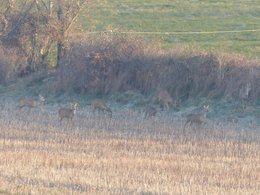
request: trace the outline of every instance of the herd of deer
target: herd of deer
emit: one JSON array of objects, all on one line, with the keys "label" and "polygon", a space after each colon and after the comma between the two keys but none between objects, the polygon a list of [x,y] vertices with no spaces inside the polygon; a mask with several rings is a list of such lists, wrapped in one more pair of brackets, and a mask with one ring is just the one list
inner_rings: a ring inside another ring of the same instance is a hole
[{"label": "herd of deer", "polygon": [[[27,107],[29,112],[33,108],[40,108],[42,111],[42,107],[45,101],[45,98],[41,95],[40,94],[38,99],[27,98],[23,98],[19,99],[17,106],[17,108],[20,112],[23,108]],[[205,122],[206,115],[208,111],[209,106],[204,105],[203,110],[203,112],[197,113],[191,113],[186,115],[186,121],[184,125],[184,130],[186,126],[186,125],[191,124],[189,125],[195,124],[200,125]],[[58,110],[59,120],[61,125],[63,119],[67,119],[73,123],[73,119],[75,115],[77,108],[79,104],[76,102],[72,102],[70,108],[66,107],[62,107]],[[162,90],[158,93],[157,94],[156,99],[158,103],[163,110],[165,108],[168,109],[175,104],[174,103],[173,99],[169,93],[165,90]],[[96,110],[105,113],[105,112],[109,114],[110,118],[112,117],[112,112],[111,110],[102,99],[94,99],[91,103],[92,113],[95,114]],[[149,105],[144,109],[145,119],[150,117],[154,117],[157,113],[159,109],[153,105]]]}]

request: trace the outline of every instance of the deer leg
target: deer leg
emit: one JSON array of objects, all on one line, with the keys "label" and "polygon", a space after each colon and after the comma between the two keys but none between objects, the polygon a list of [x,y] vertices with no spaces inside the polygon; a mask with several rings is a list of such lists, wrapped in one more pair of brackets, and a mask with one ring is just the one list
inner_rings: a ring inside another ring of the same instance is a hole
[{"label": "deer leg", "polygon": [[104,110],[106,111],[110,118],[112,118],[112,112],[108,109]]},{"label": "deer leg", "polygon": [[19,105],[15,108],[17,108],[16,111],[17,115],[19,113],[21,113],[21,107]]},{"label": "deer leg", "polygon": [[185,130],[186,126],[187,125],[189,124],[191,127],[192,123],[191,121],[186,121],[186,122],[183,129],[185,132],[186,128]]},{"label": "deer leg", "polygon": [[144,120],[145,119],[147,118],[147,112],[145,112]]},{"label": "deer leg", "polygon": [[183,131],[185,131],[186,126],[188,123],[188,121],[186,121],[184,125]]},{"label": "deer leg", "polygon": [[19,112],[21,112],[23,108],[23,106],[19,106]]},{"label": "deer leg", "polygon": [[92,113],[95,117],[95,113],[96,109],[94,106],[92,109]]}]

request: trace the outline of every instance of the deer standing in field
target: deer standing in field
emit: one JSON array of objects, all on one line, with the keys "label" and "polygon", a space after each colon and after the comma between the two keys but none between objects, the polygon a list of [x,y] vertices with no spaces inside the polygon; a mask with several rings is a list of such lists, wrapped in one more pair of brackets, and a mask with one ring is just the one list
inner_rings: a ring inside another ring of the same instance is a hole
[{"label": "deer standing in field", "polygon": [[209,106],[209,105],[206,106],[205,104],[203,107],[203,112],[201,113],[193,113],[186,115],[186,120],[183,130],[185,130],[186,125],[189,124],[191,125],[194,124],[200,125],[205,122],[205,118],[206,119]]},{"label": "deer standing in field", "polygon": [[248,101],[249,99],[249,95],[252,89],[251,83],[249,82],[247,82],[246,85],[245,85],[240,88],[239,95],[240,100],[241,98],[243,112],[244,112],[247,106]]},{"label": "deer standing in field", "polygon": [[0,103],[0,109],[3,110],[5,108],[4,104]]},{"label": "deer standing in field", "polygon": [[112,115],[112,111],[111,110],[106,104],[103,100],[99,99],[94,99],[91,104],[92,109],[92,113],[95,114],[95,111],[98,110],[103,112],[103,114],[106,110],[107,114],[108,112],[111,119]]},{"label": "deer standing in field", "polygon": [[144,109],[145,115],[144,119],[149,118],[155,116],[158,111],[157,111],[156,107],[152,106],[148,106]]},{"label": "deer standing in field", "polygon": [[159,104],[163,109],[165,108],[169,109],[170,106],[174,105],[174,102],[172,97],[171,96],[168,92],[169,91],[163,90],[159,91],[159,92],[157,96],[157,100]]},{"label": "deer standing in field", "polygon": [[78,108],[78,103],[74,102],[75,103],[71,103],[71,108],[60,108],[58,112],[59,114],[60,124],[61,124],[63,119],[66,118],[68,120],[72,121],[76,112],[77,106]]},{"label": "deer standing in field", "polygon": [[44,104],[45,100],[45,98],[41,95],[40,94],[38,99],[39,100],[37,100],[30,98],[21,98],[19,99],[17,107],[19,110],[20,112],[23,108],[27,107],[28,108],[28,112],[30,112],[32,108],[36,108],[39,107],[42,111],[42,105]]}]

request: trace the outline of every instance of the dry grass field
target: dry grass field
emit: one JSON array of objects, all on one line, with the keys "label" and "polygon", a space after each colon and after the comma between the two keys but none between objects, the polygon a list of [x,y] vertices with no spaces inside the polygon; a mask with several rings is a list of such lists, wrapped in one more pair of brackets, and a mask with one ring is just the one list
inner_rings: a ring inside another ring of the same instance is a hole
[{"label": "dry grass field", "polygon": [[14,110],[14,106],[9,105],[1,112],[0,123],[0,194],[244,194],[260,194],[260,135],[259,126],[252,124],[248,125],[225,123],[219,123],[215,121],[210,121],[204,126],[199,129],[195,127],[188,127],[186,136],[182,134],[183,119],[170,113],[163,113],[154,118],[143,120],[143,114],[129,109],[115,111],[112,120],[104,116],[92,116],[88,108],[81,108],[75,118],[75,127],[63,120],[63,125],[59,124],[56,106],[48,106],[42,111],[35,109],[29,113],[25,110],[19,113]]},{"label": "dry grass field", "polygon": [[[58,1],[48,5],[47,1],[24,1],[23,6],[12,1],[1,3],[0,31],[0,194],[58,194],[123,194],[149,195],[158,194],[181,195],[227,194],[240,195],[260,195],[260,189],[260,50],[260,4],[257,0],[239,1],[232,0],[212,1],[148,0],[100,1],[85,1],[84,6],[79,6],[82,0],[73,5],[70,1]],[[108,107],[101,103],[97,103],[106,113],[91,113],[91,102],[95,98],[101,98],[108,103]],[[208,118],[203,124],[201,108],[207,103]],[[145,107],[157,112],[156,116],[144,118]],[[47,98],[43,107],[38,108],[43,99],[39,102],[33,99],[40,94]],[[76,103],[73,109],[69,107],[70,101],[79,103],[79,108],[75,115]],[[184,128],[186,123],[185,118],[189,118],[188,122],[195,123]],[[165,108],[159,111],[160,105]]]}]

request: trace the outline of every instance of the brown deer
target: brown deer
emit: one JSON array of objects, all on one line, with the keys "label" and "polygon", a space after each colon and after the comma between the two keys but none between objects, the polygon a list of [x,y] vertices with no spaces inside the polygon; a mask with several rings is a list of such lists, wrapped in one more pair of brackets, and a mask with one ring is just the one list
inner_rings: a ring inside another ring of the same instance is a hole
[{"label": "brown deer", "polygon": [[193,113],[186,115],[186,122],[184,126],[184,129],[182,130],[185,130],[186,125],[189,124],[191,125],[194,124],[200,125],[205,122],[205,118],[206,119],[209,106],[209,105],[206,106],[205,104],[203,107],[203,112],[199,113]]},{"label": "brown deer", "polygon": [[30,112],[32,108],[36,108],[39,107],[42,111],[42,105],[44,104],[45,100],[45,98],[41,95],[39,95],[39,99],[37,100],[36,100],[32,98],[20,98],[18,102],[18,105],[16,106],[19,110],[20,112],[23,108],[27,107],[28,108],[28,112]]},{"label": "brown deer", "polygon": [[59,113],[60,123],[61,124],[63,119],[66,118],[68,120],[72,121],[76,112],[77,106],[78,108],[78,103],[76,102],[72,103],[71,104],[71,108],[60,108],[58,112]]},{"label": "brown deer", "polygon": [[169,94],[167,90],[163,90],[159,91],[159,92],[157,96],[157,100],[159,104],[163,109],[165,108],[169,109],[169,107],[174,105],[174,103],[173,99],[170,94]]},{"label": "brown deer", "polygon": [[148,106],[144,109],[145,115],[144,119],[149,118],[155,116],[158,111],[157,111],[156,107],[152,106]]},{"label": "brown deer", "polygon": [[110,119],[112,116],[112,112],[111,110],[106,104],[103,100],[99,99],[95,99],[91,102],[92,112],[94,114],[96,110],[102,111],[104,114],[105,110],[108,114],[109,112]]},{"label": "brown deer", "polygon": [[3,110],[4,110],[5,106],[3,103],[0,103],[0,109]]},{"label": "brown deer", "polygon": [[239,97],[241,100],[241,101],[243,112],[246,110],[247,105],[249,98],[250,93],[252,89],[251,83],[249,82],[248,82],[240,88],[239,93]]}]

